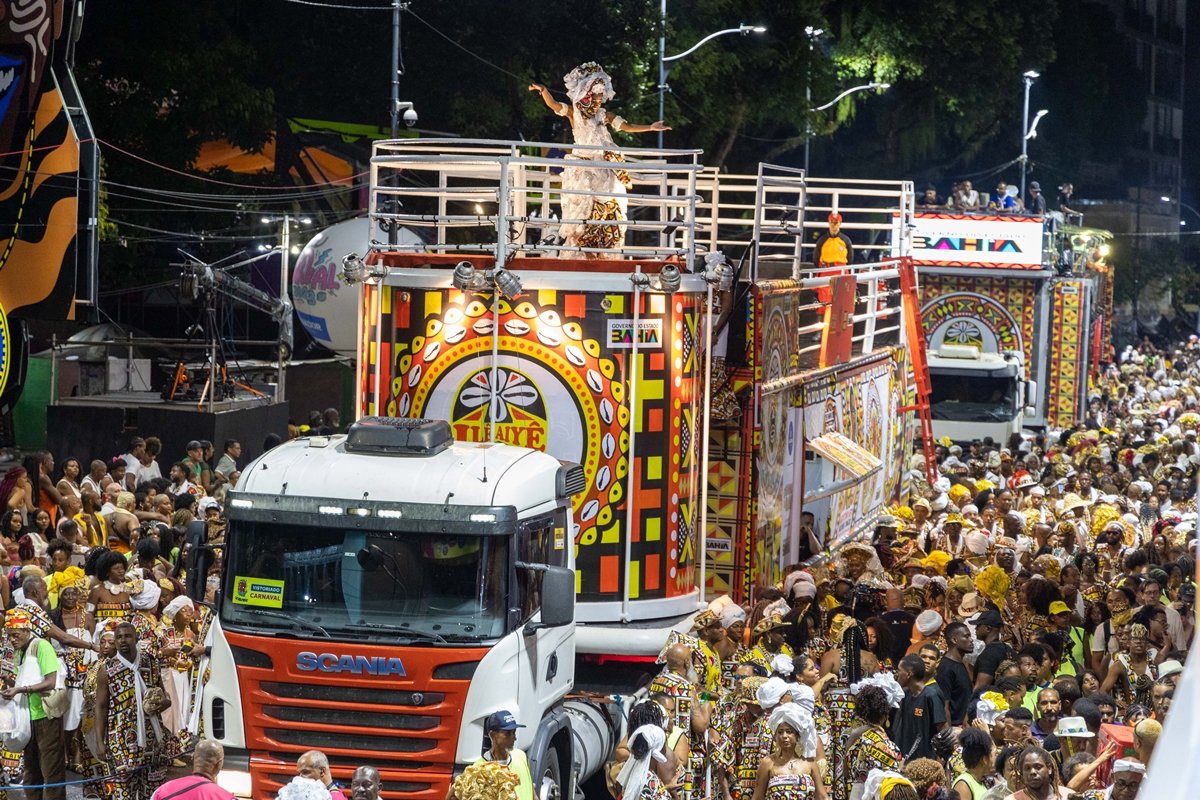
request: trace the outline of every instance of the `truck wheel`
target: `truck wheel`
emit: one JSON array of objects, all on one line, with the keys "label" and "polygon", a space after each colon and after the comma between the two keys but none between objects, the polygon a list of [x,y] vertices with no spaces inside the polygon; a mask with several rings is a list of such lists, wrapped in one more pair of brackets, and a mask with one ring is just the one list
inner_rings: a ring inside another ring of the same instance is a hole
[{"label": "truck wheel", "polygon": [[537,800],[562,800],[562,785],[560,764],[557,750],[551,749],[547,754],[546,764],[543,768],[541,777],[537,787]]}]

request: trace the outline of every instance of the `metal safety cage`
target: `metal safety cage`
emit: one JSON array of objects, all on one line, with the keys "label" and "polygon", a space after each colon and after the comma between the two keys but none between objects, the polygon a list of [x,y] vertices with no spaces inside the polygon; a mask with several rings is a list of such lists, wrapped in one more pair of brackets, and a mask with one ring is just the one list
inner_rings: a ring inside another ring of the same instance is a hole
[{"label": "metal safety cage", "polygon": [[[676,261],[684,272],[694,269],[699,150],[667,150],[491,140],[421,139],[377,142],[371,162],[370,215],[372,261],[387,267],[455,265],[457,258],[474,257],[473,263],[497,269],[552,268],[556,265],[526,259],[559,259],[558,267],[569,271],[572,260],[587,260],[589,271],[629,272],[629,261]],[[624,218],[596,220],[562,218],[563,199],[572,195],[600,195],[592,190],[563,188],[562,176],[565,168],[624,173],[632,188],[614,196],[626,205]],[[558,233],[564,224],[615,226],[623,229],[625,241],[615,249],[568,245]],[[421,241],[401,241],[401,227],[419,235]]]},{"label": "metal safety cage", "polygon": [[915,208],[913,182],[818,178],[806,175],[803,170],[760,163],[756,184],[754,232],[756,277],[772,279],[789,276],[799,280],[814,274],[815,246],[820,234],[828,229],[830,214],[841,215],[841,229],[853,242],[856,262],[879,262],[885,255],[906,256],[910,249],[910,221]]}]

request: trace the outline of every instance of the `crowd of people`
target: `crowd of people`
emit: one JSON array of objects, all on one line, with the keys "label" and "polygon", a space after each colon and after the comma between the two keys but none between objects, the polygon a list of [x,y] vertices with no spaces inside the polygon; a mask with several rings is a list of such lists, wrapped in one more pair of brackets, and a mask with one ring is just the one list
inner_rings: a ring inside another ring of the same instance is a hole
[{"label": "crowd of people", "polygon": [[1066,221],[1078,224],[1081,219],[1081,213],[1071,205],[1076,203],[1073,185],[1068,182],[1058,186],[1058,195],[1052,205],[1044,196],[1038,181],[1032,181],[1028,184],[1025,198],[1005,180],[998,181],[993,194],[976,190],[970,180],[962,180],[954,184],[949,195],[944,197],[932,183],[926,186],[916,203],[918,210],[927,211],[950,211],[962,213],[1035,214],[1039,215],[1056,214]]},{"label": "crowd of people", "polygon": [[663,667],[629,717],[629,735],[607,773],[614,798],[749,800],[1133,800],[1147,772],[1194,634],[1196,486],[1200,454],[1200,339],[1174,349],[1130,348],[1094,382],[1084,425],[996,444],[987,440],[938,446],[936,476],[928,475],[923,454],[910,464],[911,494],[880,519],[872,541],[848,544],[831,561],[792,566],[779,585],[760,589],[752,606],[721,598],[696,617],[692,632],[672,635],[659,657]]},{"label": "crowd of people", "polygon": [[[188,754],[195,752],[197,780],[205,775],[220,746],[202,739],[201,700],[208,677],[212,603],[219,587],[224,536],[223,510],[226,493],[238,483],[243,457],[239,440],[224,441],[219,455],[210,441],[187,442],[185,456],[167,465],[159,464],[163,446],[157,437],[134,437],[126,454],[107,460],[56,459],[48,452],[33,453],[8,469],[0,483],[0,600],[5,610],[3,643],[0,649],[0,772],[4,786],[22,784],[25,798],[64,799],[67,785],[81,784],[84,797],[146,800],[162,784],[170,769],[186,771]],[[180,798],[227,797],[206,782],[199,784]],[[316,417],[319,423],[337,423],[336,412]],[[281,441],[271,435],[265,448]]]}]

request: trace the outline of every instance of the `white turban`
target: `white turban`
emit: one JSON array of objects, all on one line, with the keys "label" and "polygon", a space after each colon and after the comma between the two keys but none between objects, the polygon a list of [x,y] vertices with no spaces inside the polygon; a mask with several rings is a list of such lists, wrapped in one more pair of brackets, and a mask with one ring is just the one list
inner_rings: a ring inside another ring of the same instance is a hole
[{"label": "white turban", "polygon": [[186,606],[192,606],[192,601],[187,595],[179,595],[172,600],[162,611],[162,618],[169,622],[173,621],[177,614]]},{"label": "white turban", "polygon": [[764,608],[763,613],[763,617],[782,616],[786,614],[791,610],[786,600],[780,598]]},{"label": "white turban", "polygon": [[962,507],[961,513],[965,515],[972,514],[978,514],[979,510],[977,506],[972,503],[970,503]]},{"label": "white turban", "polygon": [[[666,762],[666,756],[661,752],[666,741],[664,729],[659,725],[647,724],[636,729],[629,736],[631,754],[615,781],[622,787],[624,795],[630,797],[639,797],[649,775],[651,759],[660,762]],[[632,746],[634,739],[641,737],[648,746],[648,752],[643,758],[635,758],[632,754]]]},{"label": "white turban", "polygon": [[812,577],[806,572],[797,570],[788,574],[785,578],[783,584],[783,593],[785,598],[792,596],[793,589],[797,583],[802,583],[813,584],[815,590],[815,584]]},{"label": "white turban", "polygon": [[782,724],[786,723],[796,731],[798,736],[797,751],[802,757],[810,759],[815,757],[817,752],[817,735],[812,715],[796,703],[785,703],[778,706],[771,714],[768,720],[768,728],[773,732]]},{"label": "white turban", "polygon": [[850,689],[852,694],[857,695],[864,687],[873,685],[882,689],[892,707],[896,708],[900,706],[904,698],[905,692],[892,674],[880,672],[851,685]]},{"label": "white turban", "polygon": [[926,636],[931,636],[941,629],[944,623],[942,616],[937,611],[930,609],[926,609],[919,614],[915,620],[915,624],[919,632]]},{"label": "white turban", "polygon": [[990,541],[987,535],[979,532],[973,532],[968,534],[964,537],[967,550],[974,556],[983,555],[987,553]]},{"label": "white turban", "polygon": [[136,593],[131,593],[130,601],[131,605],[134,610],[146,610],[156,608],[161,596],[161,589],[154,580],[144,580],[140,591]]},{"label": "white turban", "polygon": [[910,586],[919,589],[924,589],[929,582],[929,576],[922,574],[916,574],[910,580]]},{"label": "white turban", "polygon": [[931,501],[930,506],[932,511],[939,512],[945,510],[949,502],[948,496],[944,493],[940,494]]},{"label": "white turban", "polygon": [[868,774],[864,786],[863,800],[883,800],[881,792],[882,792],[884,782],[889,780],[900,781],[912,788],[912,783],[901,774],[891,771],[885,771],[872,768]]},{"label": "white turban", "polygon": [[782,679],[778,677],[771,677],[756,690],[756,698],[760,707],[764,710],[769,710],[775,707],[789,690],[788,684]]},{"label": "white turban", "polygon": [[1004,712],[999,709],[993,701],[989,699],[982,698],[976,702],[976,717],[980,719],[990,727],[994,726],[1000,715]]},{"label": "white turban", "polygon": [[1123,772],[1127,772],[1144,775],[1146,772],[1145,766],[1140,762],[1130,759],[1117,759],[1114,763],[1111,771],[1113,775]]},{"label": "white turban", "polygon": [[782,654],[777,654],[771,659],[770,666],[773,672],[790,676],[793,672],[794,668],[792,659]]},{"label": "white turban", "polygon": [[810,713],[814,713],[816,701],[814,689],[806,685],[798,683],[794,683],[790,685],[790,691],[793,698],[793,702],[805,709]]},{"label": "white turban", "polygon": [[735,603],[730,603],[721,609],[720,616],[720,623],[723,629],[728,629],[739,622],[743,622],[747,619],[747,615],[744,609],[739,605]]},{"label": "white turban", "polygon": [[817,589],[814,583],[810,582],[800,581],[793,586],[793,596],[798,599],[806,599],[811,600],[815,598]]},{"label": "white turban", "polygon": [[280,800],[318,800],[329,797],[329,791],[320,780],[294,776],[290,782],[281,787],[276,796]]}]

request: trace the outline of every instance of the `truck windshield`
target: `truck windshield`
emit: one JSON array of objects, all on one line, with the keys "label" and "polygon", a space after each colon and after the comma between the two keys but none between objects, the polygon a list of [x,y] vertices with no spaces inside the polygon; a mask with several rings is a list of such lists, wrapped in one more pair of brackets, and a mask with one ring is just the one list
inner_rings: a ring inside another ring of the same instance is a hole
[{"label": "truck windshield", "polygon": [[292,632],[299,637],[398,642],[462,642],[501,637],[505,631],[505,589],[508,566],[508,541],[504,537],[432,535],[406,532],[370,531],[234,521],[227,537],[227,566],[221,608],[222,623],[233,628]]},{"label": "truck windshield", "polygon": [[993,378],[978,376],[940,375],[931,371],[931,410],[933,419],[950,421],[999,422],[1013,420],[1016,412],[1015,393],[1018,383],[1012,378]]}]

